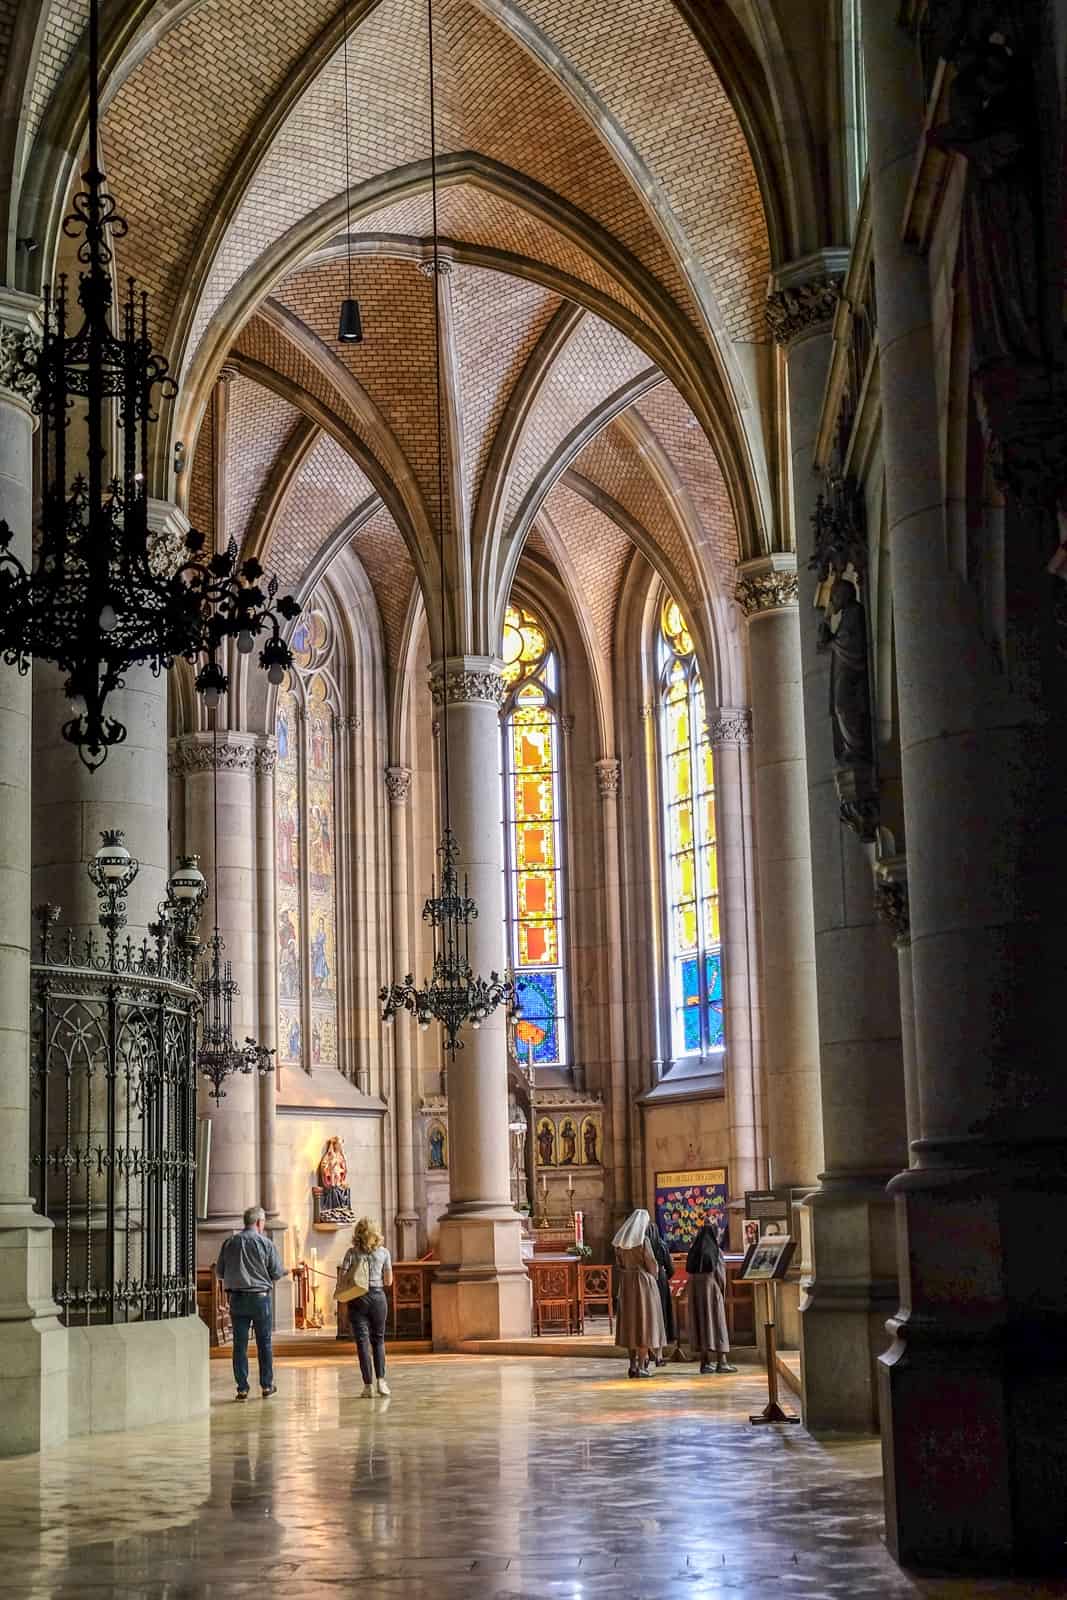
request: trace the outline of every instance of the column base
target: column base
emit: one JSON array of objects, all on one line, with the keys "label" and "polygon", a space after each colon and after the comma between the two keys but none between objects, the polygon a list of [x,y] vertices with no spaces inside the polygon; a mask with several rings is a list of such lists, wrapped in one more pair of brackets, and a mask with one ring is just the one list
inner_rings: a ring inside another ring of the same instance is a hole
[{"label": "column base", "polygon": [[447,1215],[441,1219],[439,1249],[442,1263],[432,1282],[433,1341],[435,1350],[453,1349],[465,1339],[501,1339],[529,1337],[531,1329],[531,1283],[520,1256],[521,1222],[516,1213],[493,1208],[498,1213]]},{"label": "column base", "polygon": [[878,1431],[878,1359],[887,1346],[886,1323],[899,1303],[893,1206],[881,1181],[826,1175],[819,1190],[805,1202],[811,1217],[812,1276],[800,1284],[800,1343],[802,1355],[802,1404],[804,1425],[812,1432],[874,1433]]},{"label": "column base", "polygon": [[1067,1423],[1067,1262],[1062,1241],[1067,1237],[1067,1203],[1062,1168],[1045,1173],[913,1170],[894,1182],[903,1259],[909,1264],[910,1288],[890,1328],[896,1339],[879,1361],[887,1545],[901,1564],[964,1572],[997,1569],[1056,1573],[1067,1570]]},{"label": "column base", "polygon": [[62,1443],[69,1437],[68,1400],[68,1333],[58,1320],[58,1309],[52,1299],[52,1225],[28,1209],[20,1226],[13,1209],[7,1208],[0,1234],[0,1457],[28,1454]]},{"label": "column base", "polygon": [[415,1260],[418,1254],[418,1238],[419,1218],[416,1213],[404,1213],[398,1212],[396,1218],[396,1227],[398,1254],[399,1260]]},{"label": "column base", "polygon": [[198,1315],[168,1320],[69,1329],[70,1353],[70,1436],[123,1431],[156,1423],[183,1422],[209,1411],[209,1332]]}]

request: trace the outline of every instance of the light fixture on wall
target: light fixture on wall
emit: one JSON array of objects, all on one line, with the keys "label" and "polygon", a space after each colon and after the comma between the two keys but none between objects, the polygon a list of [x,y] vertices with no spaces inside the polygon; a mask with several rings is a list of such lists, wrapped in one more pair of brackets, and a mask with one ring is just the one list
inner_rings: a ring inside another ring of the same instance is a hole
[{"label": "light fixture on wall", "polygon": [[358,344],[363,342],[363,332],[359,301],[353,296],[352,273],[350,140],[349,64],[348,59],[348,6],[346,2],[343,14],[344,41],[343,46],[345,133],[346,238],[347,260],[347,297],[342,301],[339,319],[338,341],[342,343]]},{"label": "light fixture on wall", "polygon": [[[473,973],[469,958],[470,925],[479,916],[475,901],[469,896],[466,878],[461,895],[456,864],[460,849],[451,828],[449,764],[448,671],[442,672],[441,760],[441,792],[443,829],[437,853],[440,864],[440,884],[431,878],[431,894],[423,906],[422,919],[433,928],[433,974],[418,987],[412,974],[379,990],[383,1021],[389,1024],[400,1009],[411,1012],[423,1032],[436,1020],[444,1031],[446,1049],[452,1058],[462,1046],[461,1032],[466,1023],[476,1030],[502,1004],[514,1005],[515,991],[511,977],[491,970],[488,980]],[[438,502],[437,515],[442,649],[445,644],[447,627],[444,516],[445,505],[440,292],[442,278],[439,242],[436,154],[436,119],[433,32],[433,0],[427,0],[432,228],[432,280],[434,297],[435,397]]]},{"label": "light fixture on wall", "polygon": [[[231,639],[244,654],[266,633],[258,660],[271,677],[281,677],[292,659],[281,628],[300,611],[291,597],[277,597],[277,579],[266,582],[257,561],[239,562],[236,545],[203,557],[204,537],[193,530],[176,550],[153,534],[149,525],[149,432],[160,396],[172,398],[177,388],[148,338],[147,294],[137,293],[132,279],[117,315],[112,303],[112,240],[124,237],[128,225],[116,212],[99,161],[99,0],[91,0],[89,15],[89,127],[87,168],[63,232],[80,239],[77,302],[83,316],[81,328],[68,335],[71,307],[66,274],[45,298],[42,343],[24,340],[12,383],[41,415],[42,461],[41,514],[29,568],[10,549],[14,530],[0,521],[0,657],[26,672],[32,659],[51,661],[63,672],[74,714],[61,730],[91,770],[102,763],[110,747],[126,739],[126,728],[106,711],[109,697],[138,663],[160,672],[182,657],[197,666],[196,688],[204,695],[224,692],[229,680],[219,658]],[[85,472],[68,479],[69,414],[84,401],[87,441]]]},{"label": "light fixture on wall", "polygon": [[224,957],[225,946],[219,928],[218,765],[218,726],[212,726],[212,790],[214,857],[213,868],[214,914],[213,934],[197,985],[201,996],[202,1014],[197,1063],[197,1071],[211,1083],[210,1095],[218,1104],[225,1096],[224,1083],[236,1073],[266,1075],[272,1070],[274,1051],[247,1036],[242,1046],[233,1039],[233,1001],[241,992],[232,975],[232,963]]}]

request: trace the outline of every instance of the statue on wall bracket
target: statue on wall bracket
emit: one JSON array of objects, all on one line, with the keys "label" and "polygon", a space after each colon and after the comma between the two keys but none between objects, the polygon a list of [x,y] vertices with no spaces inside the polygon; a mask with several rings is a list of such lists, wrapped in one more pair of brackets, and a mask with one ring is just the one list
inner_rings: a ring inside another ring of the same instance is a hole
[{"label": "statue on wall bracket", "polygon": [[867,543],[862,491],[852,478],[830,478],[825,496],[820,494],[812,520],[816,544],[808,567],[817,573],[816,607],[822,610],[817,643],[818,651],[831,656],[829,707],[832,729],[835,778],[841,821],[866,842],[874,842],[879,819],[879,791],[873,726],[867,615],[860,596],[867,568]]},{"label": "statue on wall bracket", "polygon": [[317,1226],[339,1226],[354,1221],[348,1177],[347,1164],[341,1141],[338,1136],[331,1136],[328,1140],[317,1168],[318,1183],[312,1190],[314,1206],[313,1223]]}]

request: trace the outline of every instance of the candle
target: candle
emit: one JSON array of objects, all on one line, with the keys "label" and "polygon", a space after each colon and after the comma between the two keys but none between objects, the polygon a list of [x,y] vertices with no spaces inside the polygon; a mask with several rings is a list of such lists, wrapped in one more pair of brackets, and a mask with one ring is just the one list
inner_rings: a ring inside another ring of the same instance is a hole
[{"label": "candle", "polygon": [[568,1180],[567,1186],[569,1195],[573,1195],[573,1173],[569,1171],[567,1176]]},{"label": "candle", "polygon": [[311,1269],[313,1274],[317,1273],[318,1255],[317,1248],[313,1247],[310,1252],[311,1256]]}]

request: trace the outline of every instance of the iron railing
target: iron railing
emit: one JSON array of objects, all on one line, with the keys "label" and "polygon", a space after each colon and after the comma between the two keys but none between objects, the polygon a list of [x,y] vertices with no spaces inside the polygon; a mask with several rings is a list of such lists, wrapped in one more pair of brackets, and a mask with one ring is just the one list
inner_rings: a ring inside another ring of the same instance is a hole
[{"label": "iron railing", "polygon": [[54,1222],[53,1295],[68,1326],[169,1319],[195,1313],[196,1050],[199,995],[194,982],[195,941],[183,939],[164,905],[152,942],[118,944],[117,930],[100,917],[107,935],[56,935],[57,907],[43,906],[34,913],[41,931],[31,973],[31,1184],[37,1207]]}]

